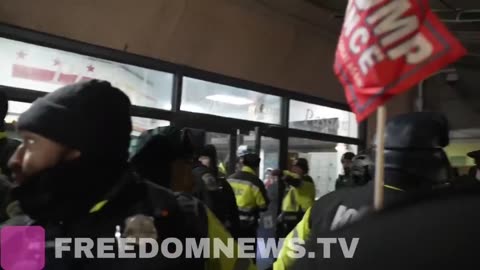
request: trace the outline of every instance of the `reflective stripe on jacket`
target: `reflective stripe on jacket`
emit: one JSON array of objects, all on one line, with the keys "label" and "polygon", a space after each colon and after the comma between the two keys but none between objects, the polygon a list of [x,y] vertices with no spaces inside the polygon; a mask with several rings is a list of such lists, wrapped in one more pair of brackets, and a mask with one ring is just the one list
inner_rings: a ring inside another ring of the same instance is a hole
[{"label": "reflective stripe on jacket", "polygon": [[227,179],[234,192],[240,216],[240,221],[255,223],[260,211],[264,211],[268,208],[269,201],[264,184],[254,173],[252,169],[246,166],[241,171],[234,174]]}]

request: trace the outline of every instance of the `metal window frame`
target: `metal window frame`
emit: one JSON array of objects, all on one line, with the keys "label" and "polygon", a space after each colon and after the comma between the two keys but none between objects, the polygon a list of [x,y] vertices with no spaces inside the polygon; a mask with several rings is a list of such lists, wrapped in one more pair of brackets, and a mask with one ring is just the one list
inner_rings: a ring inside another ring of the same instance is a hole
[{"label": "metal window frame", "polygon": [[[201,127],[206,130],[214,132],[231,133],[231,141],[237,137],[236,128],[245,133],[256,129],[259,134],[257,137],[265,136],[280,139],[280,164],[282,168],[286,167],[288,154],[288,137],[294,137],[305,138],[313,140],[352,144],[358,145],[361,149],[365,148],[367,125],[366,121],[359,125],[359,138],[352,138],[299,130],[288,128],[290,99],[347,111],[351,111],[347,104],[335,102],[316,97],[305,95],[298,92],[278,88],[233,77],[176,64],[161,60],[74,40],[3,23],[0,23],[0,37],[5,38],[93,57],[169,73],[174,74],[174,82],[172,88],[172,107],[170,111],[139,106],[132,106],[132,116],[150,118],[170,121],[172,125],[181,126]],[[214,83],[222,84],[247,90],[281,97],[281,123],[277,125],[219,116],[182,111],[181,109],[183,77],[189,77]],[[0,86],[1,90],[5,91],[9,99],[24,102],[31,102],[48,93],[12,87]]]}]

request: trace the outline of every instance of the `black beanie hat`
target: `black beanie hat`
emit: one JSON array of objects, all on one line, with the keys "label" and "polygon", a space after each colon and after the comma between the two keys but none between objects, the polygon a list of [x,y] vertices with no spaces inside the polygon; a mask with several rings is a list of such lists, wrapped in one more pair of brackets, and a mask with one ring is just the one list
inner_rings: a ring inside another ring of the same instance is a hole
[{"label": "black beanie hat", "polygon": [[199,150],[197,155],[198,157],[203,156],[210,157],[208,158],[217,160],[217,153],[216,149],[214,145],[209,144],[207,145],[206,145]]},{"label": "black beanie hat", "polygon": [[130,112],[130,100],[125,94],[105,81],[92,80],[87,82],[77,83],[63,87],[35,101],[29,109],[21,115],[18,121],[18,129],[36,133],[51,140],[80,151],[84,158],[101,161],[126,162],[128,158],[128,151],[130,140],[130,135],[132,128]]},{"label": "black beanie hat", "polygon": [[155,167],[160,162],[170,163],[178,159],[185,159],[192,158],[194,151],[192,141],[189,133],[177,128],[173,126],[168,126],[164,127],[161,127],[145,131],[139,136],[136,149],[133,152],[130,161],[133,166],[148,164]]}]

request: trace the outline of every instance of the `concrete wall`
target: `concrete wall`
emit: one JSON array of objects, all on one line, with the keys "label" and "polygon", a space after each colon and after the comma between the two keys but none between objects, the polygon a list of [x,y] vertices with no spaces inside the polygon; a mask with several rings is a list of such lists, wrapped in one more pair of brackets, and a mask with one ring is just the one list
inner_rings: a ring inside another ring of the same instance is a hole
[{"label": "concrete wall", "polygon": [[[0,22],[11,24],[35,30],[168,61],[303,93],[339,102],[345,103],[343,91],[332,71],[332,65],[340,21],[331,18],[330,14],[304,1],[296,0],[146,0],[139,1],[123,0],[71,0],[67,1],[53,0],[34,1],[30,0],[1,0],[0,5]],[[390,114],[408,110],[410,103],[404,96],[393,101],[390,106]]]},{"label": "concrete wall", "polygon": [[[336,38],[333,34],[283,13],[281,4],[270,5],[268,0],[264,5],[256,1],[244,0],[239,1],[219,0],[144,0],[140,1],[114,0],[71,0],[67,1],[51,0],[36,1],[26,0],[5,0],[0,2],[0,21],[32,29],[121,50],[127,49],[127,51],[253,81],[284,88],[291,89],[337,101],[343,101],[343,94],[332,72],[332,64]],[[319,8],[308,6],[319,11],[317,15],[324,13]],[[304,13],[302,7],[298,6],[299,13]]]},{"label": "concrete wall", "polygon": [[[401,114],[414,111],[414,104],[415,96],[417,93],[415,89],[411,90],[411,91],[395,97],[387,103],[387,117],[390,118],[395,116]],[[376,130],[376,113],[373,113],[371,117],[368,120],[367,144],[372,144],[374,138]]]},{"label": "concrete wall", "polygon": [[[458,82],[450,85],[446,83],[445,75],[438,75],[428,80],[425,85],[425,105],[427,110],[442,112],[447,116],[450,126],[452,130],[473,129],[479,129],[480,125],[480,93],[478,89],[479,82],[478,77],[478,69],[474,69],[457,66],[457,70],[459,78]],[[480,139],[477,135],[474,139]]]}]

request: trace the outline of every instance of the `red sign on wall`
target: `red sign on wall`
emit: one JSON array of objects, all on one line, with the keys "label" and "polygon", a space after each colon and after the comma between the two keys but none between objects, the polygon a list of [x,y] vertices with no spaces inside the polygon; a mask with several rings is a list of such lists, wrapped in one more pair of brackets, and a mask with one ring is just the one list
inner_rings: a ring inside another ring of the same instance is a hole
[{"label": "red sign on wall", "polygon": [[356,116],[358,121],[363,120],[392,97],[410,89],[422,80],[466,54],[466,50],[447,29],[431,10],[428,4],[428,0],[350,0],[336,54],[334,69],[345,90],[347,100]]}]

